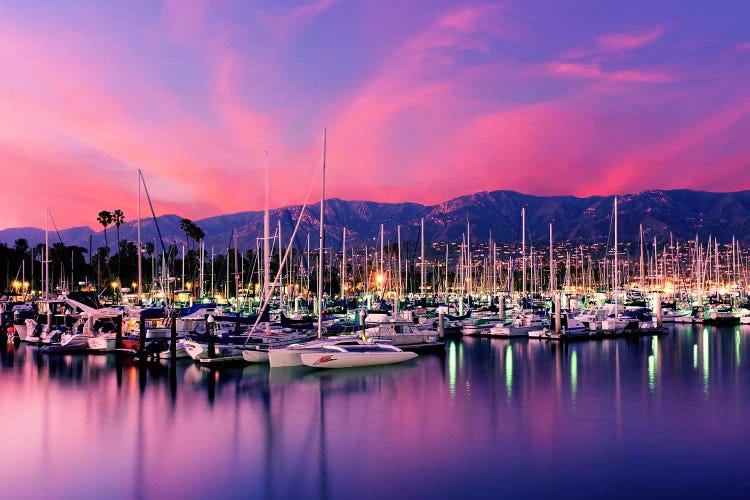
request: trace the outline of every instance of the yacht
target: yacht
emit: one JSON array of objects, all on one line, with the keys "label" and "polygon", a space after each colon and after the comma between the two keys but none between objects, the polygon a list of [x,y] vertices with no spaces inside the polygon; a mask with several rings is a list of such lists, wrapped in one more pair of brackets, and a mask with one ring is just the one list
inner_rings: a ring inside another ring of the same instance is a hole
[{"label": "yacht", "polygon": [[365,330],[366,335],[374,339],[388,341],[393,345],[403,350],[421,350],[444,349],[444,343],[440,341],[438,331],[426,329],[421,329],[411,322],[401,321],[382,322],[378,326],[369,328]]}]

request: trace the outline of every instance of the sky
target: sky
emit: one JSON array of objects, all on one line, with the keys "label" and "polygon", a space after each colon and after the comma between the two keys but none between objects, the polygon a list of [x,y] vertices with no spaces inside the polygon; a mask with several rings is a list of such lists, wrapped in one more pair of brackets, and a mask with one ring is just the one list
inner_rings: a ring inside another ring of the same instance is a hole
[{"label": "sky", "polygon": [[7,201],[0,206],[0,228],[44,225],[46,208],[50,209],[58,227],[97,226],[96,215],[102,210],[122,209],[130,221],[137,213],[137,168],[142,170],[157,215],[173,213],[193,219],[248,210],[263,210],[265,167],[270,171],[270,207],[319,201],[324,128],[327,132],[326,197],[432,204],[477,191],[508,189],[536,195],[603,195],[678,188],[718,191],[750,190],[750,15],[750,4],[743,1],[507,1],[501,2],[304,0],[295,2],[205,1],[0,1],[0,170]]}]

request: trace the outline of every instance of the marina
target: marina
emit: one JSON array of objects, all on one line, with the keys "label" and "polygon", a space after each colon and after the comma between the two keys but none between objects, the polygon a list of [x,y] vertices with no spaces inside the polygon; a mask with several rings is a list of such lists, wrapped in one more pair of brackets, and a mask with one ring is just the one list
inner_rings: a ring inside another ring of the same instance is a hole
[{"label": "marina", "polygon": [[404,2],[349,0],[153,0],[132,2],[67,0],[59,2],[0,2],[0,169],[5,196],[0,218],[0,499],[53,499],[582,499],[749,498],[750,490],[750,143],[750,2],[717,2],[456,0]]},{"label": "marina", "polygon": [[495,498],[498,490],[512,497],[580,497],[582,487],[588,496],[657,496],[722,497],[750,487],[745,471],[750,433],[744,423],[750,416],[750,328],[675,325],[665,335],[569,344],[543,340],[466,337],[448,340],[444,354],[421,355],[406,364],[340,370],[274,369],[258,364],[216,369],[200,367],[191,360],[140,364],[116,354],[43,356],[35,345],[20,344],[0,350],[0,418],[5,423],[1,467],[9,471],[2,486],[13,497],[81,498],[235,497],[280,498],[299,496],[313,498],[388,497],[397,484],[400,497],[452,497]]}]

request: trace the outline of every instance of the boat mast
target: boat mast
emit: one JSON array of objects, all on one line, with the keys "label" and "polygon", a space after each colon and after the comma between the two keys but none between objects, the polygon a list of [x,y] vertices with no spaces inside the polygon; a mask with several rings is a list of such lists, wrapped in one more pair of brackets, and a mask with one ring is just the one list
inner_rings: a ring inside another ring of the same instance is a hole
[{"label": "boat mast", "polygon": [[[137,273],[138,271],[137,284],[137,288],[138,298],[137,303],[140,304],[142,297],[142,256],[141,223],[141,170],[138,168],[138,193],[137,222],[137,232],[138,264]],[[183,273],[183,287],[184,285],[184,271]],[[183,259],[183,270],[184,268],[184,257]]]},{"label": "boat mast", "polygon": [[550,294],[554,290],[555,286],[554,282],[555,278],[554,268],[555,268],[553,256],[553,241],[552,228],[552,224],[550,221],[549,226],[549,263],[550,267],[549,284]]},{"label": "boat mast", "polygon": [[379,266],[379,270],[377,282],[378,282],[380,289],[380,299],[383,299],[384,295],[385,280],[384,275],[384,225],[385,224],[381,223],[380,228],[380,247]]},{"label": "boat mast", "polygon": [[421,297],[425,297],[425,243],[424,222],[424,218],[421,218],[421,246],[420,269],[421,272],[420,277],[420,291]]},{"label": "boat mast", "polygon": [[346,285],[346,259],[347,261],[346,254],[346,229],[344,226],[343,230],[342,243],[342,253],[341,288],[341,295],[342,299],[345,299]]},{"label": "boat mast", "polygon": [[617,202],[617,198],[615,195],[614,202],[614,267],[613,278],[614,282],[615,304],[615,314],[617,314],[618,305],[617,288],[619,283],[618,280],[618,219]]},{"label": "boat mast", "polygon": [[[45,278],[45,297],[48,302],[49,300],[49,293],[50,289],[49,276],[49,233],[48,229],[49,219],[49,208],[46,211],[45,236],[45,266],[44,270]],[[51,319],[48,313],[48,326],[49,328]]]},{"label": "boat mast", "polygon": [[445,291],[446,301],[447,303],[448,291],[448,271],[449,245],[450,244],[446,243],[445,265],[445,281],[444,285]]},{"label": "boat mast", "polygon": [[[282,250],[282,236],[281,219],[279,218],[277,222],[278,226],[278,248],[279,268],[279,272],[281,272],[281,264],[283,259]],[[279,292],[279,308],[282,312],[284,309],[284,289],[285,291],[283,273],[278,280]]]},{"label": "boat mast", "polygon": [[400,302],[401,295],[403,290],[402,289],[402,266],[401,243],[401,238],[400,225],[397,225],[397,235],[398,257],[398,279],[397,286],[398,284],[397,302]]},{"label": "boat mast", "polygon": [[269,155],[268,151],[265,151],[266,156],[265,167],[265,200],[264,207],[263,230],[263,261],[264,265],[263,298],[263,302],[270,302],[270,245],[269,228],[270,224],[269,219]]},{"label": "boat mast", "polygon": [[522,261],[521,265],[522,269],[522,296],[526,296],[526,272],[525,249],[525,206],[523,206],[521,211],[522,217]]},{"label": "boat mast", "polygon": [[320,206],[320,219],[319,242],[319,256],[318,279],[317,287],[318,313],[318,338],[322,339],[322,323],[323,301],[323,290],[324,240],[324,221],[325,199],[325,180],[326,158],[326,129],[324,129],[323,146],[322,179],[322,188]]}]

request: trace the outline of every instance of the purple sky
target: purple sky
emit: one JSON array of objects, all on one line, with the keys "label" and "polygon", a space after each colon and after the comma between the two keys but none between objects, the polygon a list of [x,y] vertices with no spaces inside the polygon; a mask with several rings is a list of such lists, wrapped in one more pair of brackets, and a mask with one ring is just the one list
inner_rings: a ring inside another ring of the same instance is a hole
[{"label": "purple sky", "polygon": [[96,224],[98,210],[121,208],[131,220],[136,214],[137,168],[142,168],[158,214],[175,213],[194,219],[263,207],[263,172],[268,150],[272,206],[303,202],[314,181],[310,201],[319,199],[318,181],[313,179],[321,159],[323,128],[328,128],[328,197],[432,203],[480,190],[511,189],[532,194],[613,194],[663,187],[731,191],[750,188],[750,5],[745,2],[642,1],[516,2],[379,1],[239,2],[174,0],[161,3],[152,0],[129,2],[72,1],[0,2],[0,166],[8,201],[0,209],[0,227],[44,226],[44,209],[49,206],[59,227]]}]

